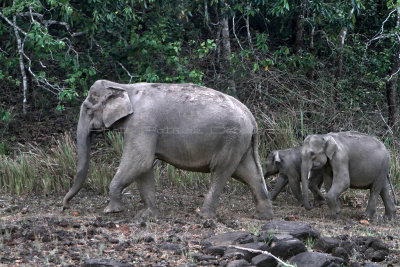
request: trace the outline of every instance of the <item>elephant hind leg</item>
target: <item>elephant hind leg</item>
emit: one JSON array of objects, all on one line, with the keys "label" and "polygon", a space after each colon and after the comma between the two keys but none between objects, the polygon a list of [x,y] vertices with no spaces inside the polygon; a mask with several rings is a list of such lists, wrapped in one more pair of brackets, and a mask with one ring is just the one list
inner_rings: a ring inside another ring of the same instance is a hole
[{"label": "elephant hind leg", "polygon": [[385,218],[389,219],[387,220],[391,220],[395,217],[396,209],[394,205],[394,203],[390,195],[388,185],[387,183],[383,188],[380,193],[380,195],[384,203],[385,209]]},{"label": "elephant hind leg", "polygon": [[249,186],[253,196],[254,201],[256,205],[256,212],[255,217],[259,219],[271,219],[273,216],[272,206],[271,202],[268,198],[268,194],[263,176],[258,167],[257,160],[259,159],[255,159],[252,149],[249,149],[244,157],[237,167],[235,171],[232,176],[236,179],[240,180],[244,182]]}]

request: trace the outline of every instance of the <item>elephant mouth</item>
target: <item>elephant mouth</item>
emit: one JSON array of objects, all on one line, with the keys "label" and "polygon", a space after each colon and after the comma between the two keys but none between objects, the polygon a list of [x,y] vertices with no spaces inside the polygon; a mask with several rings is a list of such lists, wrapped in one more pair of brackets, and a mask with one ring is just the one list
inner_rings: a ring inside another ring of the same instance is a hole
[{"label": "elephant mouth", "polygon": [[313,162],[312,166],[312,170],[313,169],[319,168],[323,165],[319,162]]}]

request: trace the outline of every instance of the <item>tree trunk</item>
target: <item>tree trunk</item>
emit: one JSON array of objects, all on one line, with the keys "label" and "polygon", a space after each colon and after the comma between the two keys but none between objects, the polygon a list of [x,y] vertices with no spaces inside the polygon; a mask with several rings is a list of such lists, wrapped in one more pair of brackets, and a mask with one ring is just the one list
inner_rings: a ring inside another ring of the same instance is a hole
[{"label": "tree trunk", "polygon": [[[342,78],[343,68],[343,56],[345,40],[348,32],[348,30],[347,26],[343,26],[343,27],[340,32],[338,38],[338,46],[337,63],[337,67],[335,75],[336,79],[338,80]],[[355,9],[353,6],[348,15],[348,19],[351,20],[352,17],[355,10]]]},{"label": "tree trunk", "polygon": [[[397,73],[399,72],[400,66],[400,46],[398,43],[393,58],[393,63],[391,71],[391,75],[389,80],[386,84],[386,93],[388,108],[388,125],[391,127],[393,132],[397,132],[399,129],[399,111],[397,91],[398,87],[398,77]],[[397,19],[396,28],[400,27],[400,7],[397,10]]]},{"label": "tree trunk", "polygon": [[301,51],[303,47],[303,41],[304,25],[304,21],[306,9],[306,5],[307,1],[306,0],[302,0],[300,6],[300,11],[298,15],[296,20],[295,35],[295,39],[294,52],[298,55]]},{"label": "tree trunk", "polygon": [[339,42],[338,46],[337,63],[337,67],[335,75],[336,79],[341,79],[343,70],[343,55],[344,45],[346,37],[348,31],[346,26],[344,26],[341,31],[338,38]]},{"label": "tree trunk", "polygon": [[[220,20],[222,39],[222,48],[223,64],[225,72],[228,78],[228,93],[229,93],[234,96],[237,96],[236,86],[232,76],[233,76],[230,57],[231,59],[231,48],[229,32],[229,25],[227,13],[226,15],[224,11],[220,16]],[[220,1],[222,10],[225,6],[225,5],[224,1]]]},{"label": "tree trunk", "polygon": [[23,48],[23,44],[17,28],[16,20],[16,16],[14,14],[13,18],[14,30],[17,41],[17,45],[19,56],[19,61],[20,69],[22,77],[23,91],[23,105],[22,103],[23,109],[23,115],[26,116],[27,114],[27,102],[28,86],[28,82],[26,73],[25,68],[23,57],[24,52]]}]

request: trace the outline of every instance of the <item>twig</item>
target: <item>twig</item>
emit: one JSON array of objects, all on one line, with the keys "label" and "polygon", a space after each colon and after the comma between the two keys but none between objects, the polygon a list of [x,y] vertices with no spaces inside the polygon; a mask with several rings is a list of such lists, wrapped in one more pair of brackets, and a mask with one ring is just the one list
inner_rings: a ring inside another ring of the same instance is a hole
[{"label": "twig", "polygon": [[260,250],[253,249],[247,248],[232,245],[228,246],[234,248],[251,252],[255,253],[259,253],[271,256],[272,257],[276,260],[281,264],[284,266],[290,267],[294,267],[294,265],[289,264],[281,260],[280,259],[269,252]]}]

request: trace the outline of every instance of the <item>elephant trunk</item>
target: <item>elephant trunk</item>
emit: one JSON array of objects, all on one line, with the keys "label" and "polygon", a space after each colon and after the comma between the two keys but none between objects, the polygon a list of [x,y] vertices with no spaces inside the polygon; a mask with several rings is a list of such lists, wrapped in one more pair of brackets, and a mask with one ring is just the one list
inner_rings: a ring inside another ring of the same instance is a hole
[{"label": "elephant trunk", "polygon": [[308,160],[305,161],[303,160],[301,168],[301,174],[302,188],[302,192],[303,204],[305,208],[305,209],[310,210],[312,207],[309,201],[308,189],[309,185],[309,180],[311,172],[312,166],[312,162]]},{"label": "elephant trunk", "polygon": [[69,207],[69,201],[78,193],[82,186],[87,176],[89,167],[90,146],[91,136],[89,126],[90,122],[86,111],[87,109],[86,105],[82,105],[77,130],[77,138],[78,160],[76,177],[73,184],[73,185],[69,191],[65,196],[63,200],[63,210]]}]

